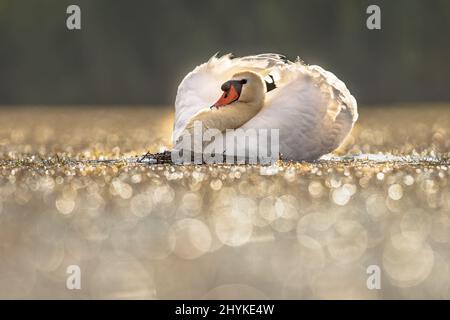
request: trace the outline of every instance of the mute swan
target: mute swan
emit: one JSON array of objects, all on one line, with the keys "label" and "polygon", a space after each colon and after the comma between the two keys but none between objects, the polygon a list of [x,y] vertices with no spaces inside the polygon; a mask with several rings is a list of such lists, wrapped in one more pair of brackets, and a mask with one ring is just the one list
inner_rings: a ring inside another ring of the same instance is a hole
[{"label": "mute swan", "polygon": [[350,132],[358,116],[356,101],[344,84],[333,74],[317,66],[307,66],[299,60],[292,62],[277,54],[264,54],[235,58],[230,54],[220,57],[215,55],[207,62],[197,67],[184,78],[178,88],[175,104],[175,120],[173,134],[173,144],[175,149],[180,142],[180,137],[185,130],[191,132],[194,121],[201,120],[204,128],[216,128],[222,132],[228,129],[279,129],[279,151],[283,159],[299,161],[304,160],[314,160],[336,149]]}]

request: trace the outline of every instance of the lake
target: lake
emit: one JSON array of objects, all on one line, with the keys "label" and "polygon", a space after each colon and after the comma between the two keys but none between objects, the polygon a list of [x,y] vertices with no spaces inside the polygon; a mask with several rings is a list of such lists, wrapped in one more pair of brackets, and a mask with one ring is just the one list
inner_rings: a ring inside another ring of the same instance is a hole
[{"label": "lake", "polygon": [[[364,298],[373,299],[450,298],[450,105],[404,105],[361,107],[358,123],[344,144],[334,154],[312,163],[279,162],[271,166],[245,165],[199,165],[143,164],[136,161],[148,151],[155,153],[170,149],[172,109],[163,107],[3,107],[0,112],[0,298],[70,298],[223,299],[297,299]],[[71,288],[68,279],[71,275],[69,266],[78,266],[82,289]]]}]

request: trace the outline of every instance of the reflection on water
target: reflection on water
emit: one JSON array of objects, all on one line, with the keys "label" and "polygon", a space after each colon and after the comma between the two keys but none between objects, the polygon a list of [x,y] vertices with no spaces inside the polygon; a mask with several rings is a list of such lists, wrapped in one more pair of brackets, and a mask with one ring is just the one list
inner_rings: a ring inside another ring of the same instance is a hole
[{"label": "reflection on water", "polygon": [[[168,109],[153,110],[142,108],[80,109],[73,108],[57,109],[32,108],[1,110],[0,122],[0,298],[193,298],[289,298],[450,298],[450,231],[449,144],[450,110],[443,107],[404,108],[384,108],[362,109],[359,124],[337,155],[314,163],[279,163],[272,167],[219,165],[197,166],[149,165],[136,163],[134,159],[147,151],[156,152],[170,146],[171,117]],[[79,264],[81,271],[81,290],[66,290],[66,267]],[[375,264],[381,268],[381,290],[368,290],[367,285],[367,267]],[[111,163],[85,161],[88,159],[117,159]]]}]

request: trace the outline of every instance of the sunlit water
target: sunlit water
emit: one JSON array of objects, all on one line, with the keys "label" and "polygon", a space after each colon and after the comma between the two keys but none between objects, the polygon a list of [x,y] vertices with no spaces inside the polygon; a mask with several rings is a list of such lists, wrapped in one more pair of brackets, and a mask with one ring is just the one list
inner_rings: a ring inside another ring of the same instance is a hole
[{"label": "sunlit water", "polygon": [[[167,108],[21,108],[0,110],[0,298],[143,298],[147,299],[256,298],[268,299],[339,298],[450,298],[450,156],[450,106],[417,106],[417,107],[361,108],[358,125],[340,150],[314,163],[280,163],[267,167],[248,165],[185,166],[141,164],[135,161],[148,151],[158,152],[170,147],[171,110]],[[81,270],[81,290],[70,290],[66,288],[67,268],[77,264]],[[381,289],[368,290],[368,266],[379,266]]]}]

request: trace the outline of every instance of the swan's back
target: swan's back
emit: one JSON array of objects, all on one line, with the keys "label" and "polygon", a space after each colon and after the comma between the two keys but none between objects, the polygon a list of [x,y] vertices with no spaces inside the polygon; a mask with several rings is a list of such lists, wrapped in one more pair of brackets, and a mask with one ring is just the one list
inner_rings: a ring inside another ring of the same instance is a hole
[{"label": "swan's back", "polygon": [[195,113],[206,106],[211,105],[220,93],[220,85],[237,72],[248,70],[256,72],[267,79],[269,75],[273,77],[277,88],[267,93],[264,107],[257,115],[242,126],[243,129],[255,128],[268,129],[279,129],[280,139],[280,152],[285,159],[300,160],[313,160],[336,149],[350,132],[358,116],[356,101],[350,93],[343,82],[330,72],[324,70],[318,66],[308,66],[300,61],[292,62],[277,54],[264,54],[239,58],[233,58],[229,55],[218,58],[214,56],[206,63],[198,67],[184,78],[179,87],[176,102],[175,122],[173,138],[174,142],[184,128],[187,122]]}]

